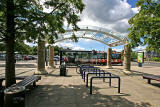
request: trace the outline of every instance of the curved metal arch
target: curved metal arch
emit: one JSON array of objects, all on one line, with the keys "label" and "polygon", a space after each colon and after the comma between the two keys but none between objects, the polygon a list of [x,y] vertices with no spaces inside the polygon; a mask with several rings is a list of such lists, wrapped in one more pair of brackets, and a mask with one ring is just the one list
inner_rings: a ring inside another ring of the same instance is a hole
[{"label": "curved metal arch", "polygon": [[[90,37],[85,37],[81,36],[83,37],[76,37],[78,38],[82,38],[89,39],[97,41],[106,45],[110,45],[106,43],[97,39]],[[68,38],[63,38],[59,40],[55,41],[55,43],[60,42],[65,40],[72,39],[72,37],[66,37]]]},{"label": "curved metal arch", "polygon": [[[71,32],[74,33],[80,33],[80,35],[81,35],[82,32],[85,32],[84,35],[85,36],[76,36],[78,38],[84,38],[94,40],[109,46],[112,47],[113,47],[124,44],[126,43],[125,36],[117,34],[116,32],[108,31],[107,29],[99,27],[93,26],[88,26],[84,27],[78,26],[81,28],[76,31],[72,29],[67,28],[65,31],[66,32],[62,34],[62,37],[55,41],[55,43],[58,42],[69,39],[73,38],[69,36],[70,37],[66,37],[63,35],[68,35],[66,34]],[[93,36],[90,37],[86,36],[85,35],[86,33],[90,33],[91,32]],[[101,34],[104,36],[101,37],[100,35],[98,38],[97,34]],[[110,41],[106,41],[107,38],[110,38]],[[96,34],[94,34],[95,32]]]},{"label": "curved metal arch", "polygon": [[[112,34],[98,30],[90,29],[79,29],[76,31],[88,31],[92,32],[101,33],[109,36],[113,38],[123,42],[124,41],[120,38]],[[73,30],[64,30],[67,32],[76,32]]]}]

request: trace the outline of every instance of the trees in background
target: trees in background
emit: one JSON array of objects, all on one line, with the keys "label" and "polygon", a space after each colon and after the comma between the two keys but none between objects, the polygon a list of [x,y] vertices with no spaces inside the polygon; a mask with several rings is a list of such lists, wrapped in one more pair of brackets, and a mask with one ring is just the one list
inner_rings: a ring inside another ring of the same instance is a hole
[{"label": "trees in background", "polygon": [[[24,40],[31,42],[37,40],[42,40],[46,38],[47,38],[49,43],[54,43],[54,40],[58,38],[58,33],[64,33],[65,31],[63,27],[65,21],[68,22],[68,25],[72,25],[73,29],[78,29],[77,22],[81,20],[80,19],[78,15],[81,13],[84,8],[84,4],[83,4],[82,0],[48,0],[45,2],[39,2],[39,0],[1,0],[0,3],[0,39],[4,44],[5,42],[6,58],[6,65],[5,69],[6,87],[8,87],[13,84],[16,83],[15,74],[15,60],[14,55],[16,45],[14,44],[24,42]],[[44,9],[44,5],[45,6],[50,9],[50,11],[45,13]],[[75,38],[74,34],[72,38]]]},{"label": "trees in background", "polygon": [[151,51],[152,50],[156,51],[160,50],[160,0],[139,0],[136,5],[137,5],[137,8],[139,8],[139,13],[135,14],[129,21],[129,23],[131,26],[129,29],[130,32],[128,36],[130,39],[132,47],[136,47],[140,45],[146,45],[147,43],[148,47],[147,50]]}]

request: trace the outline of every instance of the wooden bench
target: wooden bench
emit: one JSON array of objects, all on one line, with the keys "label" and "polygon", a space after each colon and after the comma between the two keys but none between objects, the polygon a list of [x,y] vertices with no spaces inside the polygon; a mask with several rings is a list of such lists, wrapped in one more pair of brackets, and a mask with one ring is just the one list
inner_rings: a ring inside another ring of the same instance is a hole
[{"label": "wooden bench", "polygon": [[148,84],[151,84],[151,80],[153,80],[160,81],[160,76],[153,75],[149,74],[144,74],[143,77],[143,79],[147,79],[148,80]]}]

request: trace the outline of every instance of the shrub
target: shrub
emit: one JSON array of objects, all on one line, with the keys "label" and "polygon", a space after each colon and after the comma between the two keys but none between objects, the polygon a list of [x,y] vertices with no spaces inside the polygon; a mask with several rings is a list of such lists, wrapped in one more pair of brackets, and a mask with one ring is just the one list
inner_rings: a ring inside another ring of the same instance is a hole
[{"label": "shrub", "polygon": [[152,56],[151,61],[160,61],[160,58],[158,57],[153,57]]}]

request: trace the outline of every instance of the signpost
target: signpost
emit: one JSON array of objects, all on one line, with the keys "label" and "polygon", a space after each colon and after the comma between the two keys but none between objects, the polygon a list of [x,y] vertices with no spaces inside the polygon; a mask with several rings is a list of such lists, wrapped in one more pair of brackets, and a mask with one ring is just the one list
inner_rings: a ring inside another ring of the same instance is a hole
[{"label": "signpost", "polygon": [[138,63],[138,67],[142,67],[142,63],[144,63],[144,52],[138,52],[138,56],[137,61]]}]

